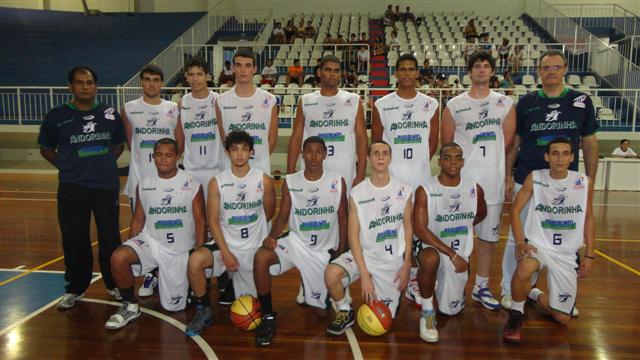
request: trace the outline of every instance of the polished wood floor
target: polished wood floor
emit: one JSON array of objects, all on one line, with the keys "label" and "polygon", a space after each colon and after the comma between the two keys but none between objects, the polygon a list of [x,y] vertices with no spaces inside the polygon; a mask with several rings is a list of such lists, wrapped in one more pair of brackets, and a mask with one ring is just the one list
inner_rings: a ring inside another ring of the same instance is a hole
[{"label": "polished wood floor", "polygon": [[[380,337],[370,337],[354,326],[355,338],[363,359],[500,359],[525,358],[548,359],[637,359],[640,351],[640,226],[640,192],[599,192],[596,197],[597,247],[599,254],[593,275],[579,283],[578,305],[581,315],[566,327],[556,324],[527,306],[523,345],[515,347],[502,344],[501,335],[507,312],[490,312],[468,298],[464,313],[454,317],[438,316],[440,335],[439,344],[427,344],[418,337],[419,312],[405,298],[391,331]],[[103,324],[116,308],[108,304],[85,301],[69,311],[59,312],[52,302],[36,315],[12,328],[0,330],[0,359],[90,359],[94,358],[169,359],[197,359],[216,356],[221,359],[350,359],[356,356],[346,336],[335,338],[326,336],[324,330],[333,313],[325,317],[294,302],[299,282],[298,276],[294,271],[273,280],[274,308],[279,312],[277,333],[271,346],[261,349],[254,345],[253,333],[246,333],[232,326],[226,310],[215,305],[215,323],[203,333],[200,345],[167,320],[172,319],[185,325],[193,310],[171,314],[161,309],[157,296],[142,301],[143,306],[167,316],[163,318],[145,314],[136,322],[119,331],[106,331]],[[60,257],[62,253],[56,214],[55,192],[57,184],[54,176],[36,175],[0,175],[0,269],[32,269]],[[491,289],[499,295],[500,263],[504,240],[498,246],[492,270]],[[110,301],[100,280],[90,286],[85,298]],[[127,228],[131,210],[124,204],[121,209],[121,229]],[[40,270],[64,270],[63,261],[58,260]],[[506,236],[509,210],[506,206],[501,234]],[[25,284],[34,279],[34,272],[12,282]],[[361,303],[357,284],[352,290],[356,305]],[[0,285],[0,298],[8,293],[7,285]],[[213,302],[217,297],[215,286],[209,291]]]}]

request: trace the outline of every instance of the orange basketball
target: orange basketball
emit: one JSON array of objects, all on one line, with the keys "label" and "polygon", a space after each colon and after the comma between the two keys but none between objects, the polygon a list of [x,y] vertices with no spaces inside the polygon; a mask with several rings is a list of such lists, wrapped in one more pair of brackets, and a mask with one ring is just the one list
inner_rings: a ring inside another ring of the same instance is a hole
[{"label": "orange basketball", "polygon": [[243,295],[235,300],[231,306],[230,313],[231,320],[234,325],[243,330],[248,331],[254,330],[261,322],[262,315],[260,309],[260,304],[257,299],[249,295]]},{"label": "orange basketball", "polygon": [[373,336],[380,336],[390,329],[393,320],[391,312],[387,305],[377,300],[368,304],[364,304],[359,308],[357,316],[358,323],[361,329],[366,333]]}]

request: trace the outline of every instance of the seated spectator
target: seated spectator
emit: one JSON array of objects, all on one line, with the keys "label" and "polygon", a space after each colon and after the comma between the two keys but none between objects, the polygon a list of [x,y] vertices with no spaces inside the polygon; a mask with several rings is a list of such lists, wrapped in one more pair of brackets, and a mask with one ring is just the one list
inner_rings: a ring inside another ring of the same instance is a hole
[{"label": "seated spectator", "polygon": [[231,68],[231,62],[227,60],[224,64],[224,67],[220,73],[218,77],[218,86],[222,86],[222,84],[226,84],[230,87],[234,85],[235,81],[235,75],[232,69]]},{"label": "seated spectator", "polygon": [[423,68],[421,69],[420,70],[419,80],[421,85],[430,85],[431,87],[433,80],[433,71],[430,67],[430,64],[429,59],[426,59],[423,64]]},{"label": "seated spectator", "polygon": [[306,28],[304,23],[304,19],[301,18],[296,28],[296,38],[304,38],[305,36],[305,32]]},{"label": "seated spectator", "polygon": [[311,21],[307,21],[307,25],[305,28],[305,38],[308,38],[315,39],[316,35],[317,35],[317,31],[314,26],[313,26]]},{"label": "seated spectator", "polygon": [[344,39],[342,34],[339,34],[337,37],[336,41],[335,39],[335,44],[339,45],[343,44],[347,44],[346,43]]},{"label": "seated spectator", "polygon": [[500,67],[505,68],[507,67],[508,63],[508,58],[510,50],[509,40],[505,38],[502,39],[502,43],[497,49],[499,57],[500,63]]},{"label": "seated spectator", "polygon": [[377,36],[375,41],[373,44],[372,50],[373,56],[384,55],[385,55],[385,45],[383,41],[381,36]]},{"label": "seated spectator", "polygon": [[389,4],[386,11],[384,12],[383,19],[383,26],[393,26],[394,24],[394,15],[393,8],[391,4]]},{"label": "seated spectator", "polygon": [[367,34],[366,32],[362,32],[360,37],[359,42],[361,44],[367,44],[369,43],[369,39],[367,38]]},{"label": "seated spectator", "polygon": [[393,20],[396,21],[400,21],[402,17],[402,14],[400,10],[400,6],[398,5],[396,5],[395,8],[395,10],[393,14]]},{"label": "seated spectator", "polygon": [[287,79],[286,80],[286,85],[288,85],[292,82],[297,82],[299,86],[303,85],[304,76],[304,72],[303,68],[300,64],[300,60],[296,59],[294,61],[294,65],[288,67]]},{"label": "seated spectator", "polygon": [[351,63],[348,68],[343,71],[342,82],[344,87],[356,87],[357,83],[357,73],[355,69],[355,63]]},{"label": "seated spectator", "polygon": [[456,96],[463,92],[464,88],[460,83],[460,80],[455,78],[454,83],[451,88],[451,96]]},{"label": "seated spectator", "polygon": [[505,92],[506,95],[513,95],[514,83],[511,76],[511,71],[507,69],[503,74],[503,79],[500,83],[500,88],[507,89]]},{"label": "seated spectator", "polygon": [[293,43],[297,30],[292,19],[290,19],[287,23],[286,27],[284,29],[286,37],[288,43]]},{"label": "seated spectator", "polygon": [[493,75],[490,79],[489,86],[491,89],[499,89],[501,84],[497,76]]},{"label": "seated spectator", "polygon": [[465,61],[467,64],[470,58],[478,49],[476,44],[474,43],[478,40],[476,39],[478,38],[472,37],[469,42],[465,44],[464,49],[464,55]]},{"label": "seated spectator", "polygon": [[490,42],[489,35],[489,33],[482,33],[481,36],[481,40],[479,44],[478,45],[479,50],[489,53],[492,56],[495,49],[494,45]]},{"label": "seated spectator", "polygon": [[395,30],[391,32],[391,38],[389,42],[390,46],[389,47],[390,51],[395,51],[396,53],[399,49],[399,41],[397,32]]},{"label": "seated spectator", "polygon": [[414,22],[415,22],[415,16],[411,11],[410,7],[408,6],[407,5],[405,13],[402,14],[402,21],[405,22],[409,21]]},{"label": "seated spectator", "polygon": [[[441,92],[442,96],[442,97],[446,97],[451,96],[451,91],[449,90],[449,86],[446,80],[446,75],[444,74],[440,74],[435,77],[433,88],[437,89],[441,89],[440,94]],[[433,93],[436,97],[437,98],[439,94],[439,93]]]},{"label": "seated spectator", "polygon": [[262,78],[260,82],[262,84],[270,84],[273,88],[276,84],[277,70],[275,66],[273,66],[273,62],[271,59],[267,59],[265,67],[262,69],[261,74]]},{"label": "seated spectator", "polygon": [[284,29],[282,28],[281,23],[276,23],[272,33],[272,42],[278,44],[285,44],[286,42],[286,34]]},{"label": "seated spectator", "polygon": [[621,158],[640,158],[640,156],[635,153],[630,147],[630,142],[628,139],[624,139],[620,141],[620,146],[615,149],[614,150],[611,155],[612,157]]},{"label": "seated spectator", "polygon": [[305,81],[306,84],[310,84],[314,87],[318,87],[320,80],[319,74],[318,72],[320,68],[320,60],[322,59],[317,59],[317,62],[315,66],[314,65],[313,75],[309,77]]},{"label": "seated spectator", "polygon": [[463,35],[466,39],[468,43],[472,43],[478,36],[478,34],[474,23],[474,19],[470,19],[465,27],[463,31]]},{"label": "seated spectator", "polygon": [[515,45],[514,50],[509,57],[509,63],[513,74],[517,74],[519,72],[523,62],[523,58],[522,47],[521,45]]},{"label": "seated spectator", "polygon": [[206,75],[206,80],[208,88],[209,87],[215,87],[214,79],[212,73],[211,75],[210,73]]},{"label": "seated spectator", "polygon": [[357,53],[358,71],[360,73],[367,74],[368,72],[368,65],[370,57],[369,52],[366,47],[366,46],[361,44],[360,49]]},{"label": "seated spectator", "polygon": [[331,33],[328,33],[325,38],[323,44],[328,45],[333,45],[335,43],[335,39],[332,37]]}]

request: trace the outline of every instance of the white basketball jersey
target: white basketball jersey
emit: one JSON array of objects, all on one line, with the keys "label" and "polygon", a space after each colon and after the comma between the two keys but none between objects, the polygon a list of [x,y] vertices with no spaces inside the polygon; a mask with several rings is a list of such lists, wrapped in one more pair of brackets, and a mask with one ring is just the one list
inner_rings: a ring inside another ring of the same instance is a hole
[{"label": "white basketball jersey", "polygon": [[455,130],[454,141],[462,147],[465,163],[460,175],[475,180],[483,188],[487,205],[498,204],[504,202],[505,157],[503,127],[504,121],[512,105],[512,100],[507,96],[491,91],[489,95],[482,99],[475,99],[469,96],[467,91],[450,100],[447,104],[456,126]]},{"label": "white basketball jersey", "polygon": [[158,174],[153,159],[153,148],[156,141],[162,138],[170,138],[175,139],[175,130],[179,113],[176,103],[164,100],[159,105],[152,105],[145,102],[141,96],[141,98],[125,103],[125,113],[131,128],[131,158],[129,166],[129,173],[126,185],[123,193],[130,197],[134,197],[136,188],[138,183],[141,178]]},{"label": "white basketball jersey", "polygon": [[313,251],[322,252],[337,248],[339,240],[338,217],[342,187],[342,178],[335,172],[325,172],[319,180],[313,181],[307,180],[304,176],[304,170],[286,176],[286,181],[291,198],[291,210],[289,218],[289,227],[291,236]]},{"label": "white basketball jersey", "polygon": [[458,186],[454,187],[443,186],[439,181],[437,176],[433,176],[424,187],[428,197],[428,229],[444,243],[455,251],[462,257],[468,259],[472,252],[473,248],[473,224],[477,210],[477,190],[475,182],[465,178],[463,178]]},{"label": "white basketball jersey", "polygon": [[190,93],[182,97],[180,113],[185,140],[183,163],[186,170],[192,171],[201,170],[212,170],[217,173],[224,169],[223,159],[225,156],[223,149],[222,142],[218,133],[217,122],[214,105],[218,94],[214,92],[210,91],[206,99],[195,99]]},{"label": "white basketball jersey", "polygon": [[264,187],[263,180],[263,172],[256,169],[251,169],[244,178],[238,178],[232,173],[230,168],[215,176],[220,194],[220,213],[219,220],[225,240],[231,249],[245,250],[259,247],[264,239],[268,234],[267,222],[263,204]]},{"label": "white basketball jersey", "polygon": [[[250,164],[252,168],[260,170],[267,174],[271,174],[270,167],[270,158],[268,137],[271,124],[271,116],[273,107],[277,104],[276,96],[258,88],[255,92],[253,96],[246,98],[238,97],[234,88],[218,96],[217,100],[218,106],[221,113],[224,130],[227,135],[232,131],[237,130],[242,130],[247,132],[253,137],[254,143],[254,155],[250,160]],[[225,167],[230,168],[229,159],[225,157]]]},{"label": "white basketball jersey", "polygon": [[195,226],[192,208],[192,203],[199,189],[201,184],[185,171],[178,169],[177,175],[170,179],[163,179],[156,175],[143,178],[140,182],[139,187],[140,201],[145,213],[145,223],[143,231],[156,241],[165,249],[173,253],[183,253],[193,248],[195,244]]},{"label": "white basketball jersey", "polygon": [[327,156],[324,162],[324,170],[336,172],[344,178],[348,188],[352,184],[356,174],[356,160],[355,124],[359,101],[359,95],[340,90],[335,96],[323,96],[317,91],[302,96],[302,109],[305,121],[303,140],[311,136],[319,136],[325,141],[327,148]]},{"label": "white basketball jersey", "polygon": [[390,183],[381,188],[375,187],[368,178],[353,188],[350,195],[354,200],[357,210],[360,227],[360,241],[365,259],[369,267],[373,263],[386,267],[397,267],[398,263],[402,261],[404,252],[412,249],[405,249],[404,226],[403,227],[404,211],[408,201],[412,201],[412,189],[410,185],[399,179],[392,177]]},{"label": "white basketball jersey", "polygon": [[413,99],[403,99],[394,92],[378,100],[375,104],[379,114],[383,128],[383,140],[392,146],[392,161],[389,168],[391,174],[411,184],[414,188],[425,183],[426,179],[431,178],[429,147],[430,122],[438,107],[438,101],[419,92]]},{"label": "white basketball jersey", "polygon": [[548,169],[532,171],[533,181],[533,194],[529,204],[528,214],[524,227],[525,237],[537,247],[541,247],[557,252],[573,254],[581,247],[584,241],[584,226],[587,207],[587,199],[589,184],[588,177],[580,173],[569,170],[568,175],[565,179],[558,180],[551,178]]}]

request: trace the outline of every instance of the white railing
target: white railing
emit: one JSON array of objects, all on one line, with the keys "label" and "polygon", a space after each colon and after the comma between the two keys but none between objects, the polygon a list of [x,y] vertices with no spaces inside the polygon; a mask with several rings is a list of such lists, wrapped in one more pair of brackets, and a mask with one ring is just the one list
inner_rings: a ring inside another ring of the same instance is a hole
[{"label": "white railing", "polygon": [[[67,87],[0,87],[0,124],[40,125],[46,113],[53,107],[58,106],[71,99],[71,95]],[[640,126],[636,127],[638,114],[640,110],[640,89],[606,89],[593,88],[583,90],[591,96],[594,103],[602,131],[640,131]],[[279,126],[283,128],[290,128],[295,115],[298,96],[316,90],[311,88],[291,89],[270,89],[278,96],[281,104]],[[97,98],[100,102],[115,106],[120,110],[124,104],[128,93],[141,91],[141,88],[111,87],[100,88]],[[362,86],[358,88],[345,88],[344,90],[357,93],[361,96],[367,116],[370,123],[370,113],[374,102],[388,92],[396,90],[392,88],[370,88]],[[418,90],[439,100],[440,104],[446,104],[449,98],[464,90],[429,88],[422,87]],[[512,97],[516,102],[520,96],[532,91],[536,91],[536,87],[526,88],[520,86],[513,89],[498,89]],[[162,96],[169,100],[176,100],[175,96],[184,94],[187,88],[165,88]],[[228,91],[230,88],[211,88],[215,91]],[[445,107],[441,105],[440,112]]]},{"label": "white railing", "polygon": [[577,4],[553,4],[553,7],[559,11],[564,15],[576,19],[576,23],[583,27],[613,28],[627,36],[640,35],[640,22],[636,14],[616,4]]},{"label": "white railing", "polygon": [[640,66],[640,56],[638,56],[638,50],[640,47],[640,35],[634,35],[632,36],[628,36],[611,43],[617,45],[619,52],[633,63]]}]

